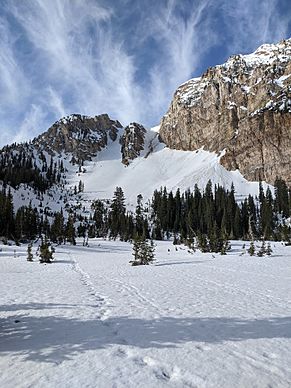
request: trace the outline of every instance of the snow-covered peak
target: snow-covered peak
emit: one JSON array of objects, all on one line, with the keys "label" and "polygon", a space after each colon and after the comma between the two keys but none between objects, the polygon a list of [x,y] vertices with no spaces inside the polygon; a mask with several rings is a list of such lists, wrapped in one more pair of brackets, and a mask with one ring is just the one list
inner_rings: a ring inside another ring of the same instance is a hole
[{"label": "snow-covered peak", "polygon": [[73,114],[63,117],[56,122],[55,123],[54,125],[61,124],[65,124],[78,120],[92,119],[92,117],[84,115],[78,114]]},{"label": "snow-covered peak", "polygon": [[253,53],[245,55],[239,55],[246,63],[246,64],[250,66],[260,64],[272,64],[274,61],[287,62],[291,60],[291,39],[287,39],[282,41],[277,44],[263,44]]},{"label": "snow-covered peak", "polygon": [[[201,77],[191,79],[181,85],[176,91],[175,96],[180,104],[190,107],[199,104],[202,96],[209,86],[213,86],[220,89],[224,83],[230,95],[229,101],[235,94],[242,93],[245,95],[257,94],[258,84],[261,90],[262,83],[268,84],[266,88],[266,95],[274,97],[280,95],[280,100],[273,98],[274,104],[268,106],[279,108],[284,101],[284,106],[288,111],[290,104],[288,95],[290,91],[285,85],[290,82],[291,68],[291,39],[281,41],[277,44],[265,44],[259,47],[255,52],[245,55],[240,54],[231,56],[226,63],[209,68]],[[288,89],[287,92],[282,94],[282,88]],[[233,90],[234,86],[238,86],[240,90]],[[267,98],[266,104],[271,99]],[[258,108],[264,108],[265,105]]]}]

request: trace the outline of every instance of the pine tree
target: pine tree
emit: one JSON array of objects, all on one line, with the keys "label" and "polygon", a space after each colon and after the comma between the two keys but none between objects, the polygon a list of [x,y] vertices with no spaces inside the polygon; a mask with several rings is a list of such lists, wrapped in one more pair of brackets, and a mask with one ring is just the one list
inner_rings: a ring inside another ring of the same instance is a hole
[{"label": "pine tree", "polygon": [[237,239],[241,237],[242,235],[242,223],[240,210],[238,206],[236,206],[234,221],[233,226],[234,238]]},{"label": "pine tree", "polygon": [[277,178],[274,183],[275,189],[275,209],[277,212],[282,213],[283,217],[287,217],[286,218],[290,216],[289,201],[288,196],[289,198],[288,188],[286,183],[284,180]]},{"label": "pine tree", "polygon": [[96,237],[102,237],[107,234],[107,226],[105,221],[106,219],[106,210],[104,204],[101,200],[97,200],[92,204],[92,208],[94,209],[93,221],[95,222],[96,233]]},{"label": "pine tree", "polygon": [[30,243],[27,248],[27,261],[31,262],[33,261],[32,246]]},{"label": "pine tree", "polygon": [[265,238],[263,239],[268,239],[271,237],[273,229],[274,229],[274,222],[273,217],[274,219],[272,208],[273,201],[272,194],[269,188],[269,186],[266,191],[266,195],[263,199],[261,205],[261,214],[260,223],[261,235]]},{"label": "pine tree", "polygon": [[202,253],[205,253],[210,251],[209,243],[206,235],[199,232],[198,231],[197,237],[197,241],[198,249],[200,249]]},{"label": "pine tree", "polygon": [[263,238],[262,243],[262,245],[260,249],[257,254],[257,256],[262,257],[266,254],[265,240]]},{"label": "pine tree", "polygon": [[64,242],[65,238],[65,229],[63,212],[62,211],[60,212],[55,213],[55,215],[53,223],[50,229],[50,237],[52,241],[56,243],[61,244]]},{"label": "pine tree", "polygon": [[266,255],[271,256],[271,255],[273,251],[272,251],[270,242],[269,241],[267,247],[266,251]]},{"label": "pine tree", "polygon": [[76,245],[75,234],[76,236],[74,224],[74,220],[72,216],[69,216],[66,226],[66,231],[65,229],[66,235],[66,240],[72,244],[72,245]]},{"label": "pine tree", "polygon": [[139,236],[143,236],[145,231],[144,232],[144,227],[143,208],[143,204],[142,202],[143,198],[141,194],[140,193],[137,197],[137,204],[135,214],[135,234]]},{"label": "pine tree", "polygon": [[51,249],[51,245],[48,241],[46,237],[44,238],[46,239],[42,239],[39,249],[40,251],[40,263],[51,263],[53,259],[53,253]]},{"label": "pine tree", "polygon": [[147,265],[153,262],[154,258],[154,252],[155,248],[154,247],[153,240],[151,240],[150,244],[148,241],[141,238],[141,237],[137,237],[134,239],[133,246],[133,252],[134,260],[129,262],[134,266],[141,265]]},{"label": "pine tree", "polygon": [[153,262],[154,260],[155,247],[152,239],[150,242],[148,240],[144,240],[143,243],[142,247],[143,249],[142,265],[147,265]]},{"label": "pine tree", "polygon": [[252,256],[255,254],[255,247],[253,239],[250,244],[250,246],[248,250],[249,255]]},{"label": "pine tree", "polygon": [[115,239],[119,235],[123,234],[125,230],[125,212],[126,210],[124,202],[125,202],[125,199],[123,191],[121,187],[116,187],[113,198],[110,208],[109,216],[109,220],[110,236]]},{"label": "pine tree", "polygon": [[136,237],[133,242],[133,252],[132,254],[134,258],[134,260],[129,262],[134,266],[142,264],[141,263],[141,259],[140,255],[141,249],[141,239],[140,237]]},{"label": "pine tree", "polygon": [[221,249],[220,251],[221,255],[226,255],[228,250],[230,250],[231,247],[227,237],[225,233],[222,233],[222,242]]},{"label": "pine tree", "polygon": [[82,193],[84,190],[84,184],[80,179],[78,186],[78,193]]}]

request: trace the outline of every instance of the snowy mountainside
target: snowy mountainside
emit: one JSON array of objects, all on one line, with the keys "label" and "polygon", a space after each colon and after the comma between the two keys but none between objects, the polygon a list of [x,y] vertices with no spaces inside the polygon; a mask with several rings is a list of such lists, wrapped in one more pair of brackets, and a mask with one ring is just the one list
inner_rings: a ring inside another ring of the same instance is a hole
[{"label": "snowy mountainside", "polygon": [[[179,188],[182,191],[193,188],[196,183],[202,190],[210,179],[214,183],[229,188],[234,184],[238,201],[249,194],[256,195],[258,191],[258,182],[249,182],[237,171],[227,171],[219,162],[223,152],[219,155],[213,152],[206,151],[202,148],[195,151],[185,151],[170,149],[161,142],[159,136],[159,127],[146,130],[141,124],[133,123],[123,129],[119,122],[111,120],[106,114],[93,118],[77,115],[72,115],[57,122],[46,132],[29,143],[5,147],[0,155],[4,152],[9,155],[19,156],[21,152],[31,159],[34,166],[39,169],[39,174],[46,179],[48,172],[55,177],[43,190],[34,187],[29,181],[10,187],[13,196],[16,209],[29,203],[47,213],[68,209],[73,207],[89,211],[93,200],[100,199],[111,199],[116,187],[122,187],[129,207],[135,206],[137,195],[141,194],[145,201],[151,198],[155,190],[165,186],[169,190],[175,191]],[[78,188],[81,181],[84,188],[80,193]]]},{"label": "snowy mountainside", "polygon": [[[127,167],[120,163],[120,152],[118,142],[112,142],[94,158],[90,161],[85,162],[84,167],[85,173],[72,175],[68,182],[71,186],[75,185],[80,178],[83,182],[85,187],[83,195],[86,200],[111,198],[116,186],[122,187],[129,205],[135,204],[137,195],[142,194],[145,200],[150,199],[155,189],[166,186],[170,190],[175,191],[179,188],[182,192],[188,189],[193,189],[196,182],[199,188],[204,189],[209,179],[214,183],[229,188],[234,184],[236,191],[237,199],[243,198],[249,194],[256,195],[258,191],[258,182],[249,182],[237,171],[227,171],[219,162],[220,156],[202,149],[194,151],[182,151],[170,149],[160,142],[157,133],[149,129],[146,134],[145,147],[140,156],[135,159]],[[151,148],[152,152],[148,153]]]}]

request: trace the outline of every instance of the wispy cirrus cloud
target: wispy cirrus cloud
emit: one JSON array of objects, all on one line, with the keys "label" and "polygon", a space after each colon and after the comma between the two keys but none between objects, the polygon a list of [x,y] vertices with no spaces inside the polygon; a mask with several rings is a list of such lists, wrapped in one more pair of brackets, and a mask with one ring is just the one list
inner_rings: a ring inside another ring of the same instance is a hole
[{"label": "wispy cirrus cloud", "polygon": [[[250,0],[236,1],[220,0],[220,8],[222,11],[223,19],[229,40],[228,45],[228,50],[245,52],[251,50],[264,43],[273,43],[285,37],[288,37],[288,28],[290,28],[291,13],[290,2],[283,0],[274,0],[254,1]],[[284,2],[286,4],[289,11],[285,12],[283,6]]]},{"label": "wispy cirrus cloud", "polygon": [[[173,0],[166,3],[166,7],[161,8],[151,16],[149,20],[148,33],[149,37],[155,40],[160,48],[160,59],[150,70],[150,85],[149,92],[152,103],[150,108],[152,112],[159,114],[167,104],[177,86],[191,77],[195,70],[206,48],[209,49],[214,45],[215,37],[209,26],[211,19],[211,15],[206,13],[211,0],[197,1],[187,16],[183,12],[184,10],[179,1]],[[201,46],[201,41],[205,42]],[[203,22],[203,28],[200,27]]]},{"label": "wispy cirrus cloud", "polygon": [[278,0],[239,1],[215,0],[199,0],[193,1],[163,0],[159,1],[125,0],[110,2],[99,0],[37,0],[11,1],[0,0],[3,4],[0,21],[0,146],[9,141],[27,139],[45,129],[55,120],[64,115],[77,112],[92,115],[106,112],[124,124],[130,121],[138,121],[148,126],[157,123],[166,111],[176,87],[208,66],[216,64],[230,54],[242,51],[252,50],[265,41],[277,41],[288,34],[290,16],[283,15]]},{"label": "wispy cirrus cloud", "polygon": [[8,23],[6,20],[0,17],[0,88],[0,113],[3,113],[9,106],[18,104],[29,88],[29,83],[22,71],[21,67],[18,63],[14,49],[13,50],[15,39]]}]

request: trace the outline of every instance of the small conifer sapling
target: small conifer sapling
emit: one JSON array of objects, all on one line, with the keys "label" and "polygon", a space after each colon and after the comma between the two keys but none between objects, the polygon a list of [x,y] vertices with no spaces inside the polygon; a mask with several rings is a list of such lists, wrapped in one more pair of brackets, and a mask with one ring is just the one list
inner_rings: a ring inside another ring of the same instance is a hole
[{"label": "small conifer sapling", "polygon": [[29,244],[27,250],[27,261],[31,262],[33,261],[32,246],[33,245]]}]

